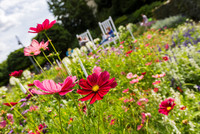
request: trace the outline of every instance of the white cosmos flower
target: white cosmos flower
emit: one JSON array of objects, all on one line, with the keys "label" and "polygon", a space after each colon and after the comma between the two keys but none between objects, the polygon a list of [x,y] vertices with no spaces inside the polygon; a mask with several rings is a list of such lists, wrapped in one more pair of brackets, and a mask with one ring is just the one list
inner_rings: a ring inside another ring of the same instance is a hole
[{"label": "white cosmos flower", "polygon": [[12,85],[17,85],[15,84],[20,83],[20,80],[18,78],[12,77],[9,79],[9,83]]}]

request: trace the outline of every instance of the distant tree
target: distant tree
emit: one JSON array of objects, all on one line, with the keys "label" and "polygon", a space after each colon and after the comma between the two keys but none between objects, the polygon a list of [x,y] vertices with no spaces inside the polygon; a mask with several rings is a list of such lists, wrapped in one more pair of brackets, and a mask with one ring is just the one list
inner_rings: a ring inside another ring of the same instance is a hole
[{"label": "distant tree", "polygon": [[48,0],[48,3],[50,11],[52,12],[57,19],[61,21],[65,29],[66,29],[73,35],[80,33],[84,31],[89,28],[94,28],[97,24],[95,18],[93,14],[93,10],[90,8],[88,6],[85,0]]},{"label": "distant tree", "polygon": [[8,56],[7,61],[7,68],[9,73],[18,70],[16,71],[20,70],[23,70],[30,66],[31,64],[31,62],[28,57],[24,56],[24,53],[23,48],[19,48],[21,49],[15,50],[15,51],[10,53]]},{"label": "distant tree", "polygon": [[7,65],[7,61],[3,61],[0,65],[0,86],[6,85],[8,83],[9,79],[9,75],[7,67],[9,67]]}]

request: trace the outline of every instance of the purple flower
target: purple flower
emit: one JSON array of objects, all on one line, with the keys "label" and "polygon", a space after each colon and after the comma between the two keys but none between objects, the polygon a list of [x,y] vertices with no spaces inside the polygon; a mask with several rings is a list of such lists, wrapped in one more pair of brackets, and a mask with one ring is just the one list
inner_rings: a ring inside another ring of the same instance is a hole
[{"label": "purple flower", "polygon": [[21,108],[27,105],[27,103],[25,102],[19,107]]},{"label": "purple flower", "polygon": [[27,100],[28,99],[22,98],[19,102],[19,103]]},{"label": "purple flower", "polygon": [[24,115],[30,110],[28,109],[24,111],[23,110],[22,115]]}]

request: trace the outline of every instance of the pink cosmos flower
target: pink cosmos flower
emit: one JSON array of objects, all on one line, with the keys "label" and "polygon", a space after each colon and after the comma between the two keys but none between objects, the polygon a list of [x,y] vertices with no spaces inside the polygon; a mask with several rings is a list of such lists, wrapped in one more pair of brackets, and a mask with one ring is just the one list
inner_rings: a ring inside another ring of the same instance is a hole
[{"label": "pink cosmos flower", "polygon": [[169,44],[166,44],[165,47],[166,50],[169,49]]},{"label": "pink cosmos flower", "polygon": [[137,43],[137,40],[134,40],[133,43]]},{"label": "pink cosmos flower", "polygon": [[156,81],[151,84],[155,85],[158,84],[162,81]]},{"label": "pink cosmos flower", "polygon": [[167,74],[164,73],[160,74],[152,75],[153,78],[160,78],[165,76]]},{"label": "pink cosmos flower", "polygon": [[111,88],[115,88],[117,85],[115,78],[113,78],[109,80],[110,76],[110,74],[107,71],[101,72],[100,75],[98,75],[95,73],[92,74],[87,77],[87,80],[83,79],[82,78],[79,82],[79,86],[83,88],[82,89],[78,89],[77,92],[77,93],[82,95],[86,95],[86,96],[78,100],[82,101],[86,101],[90,99],[91,99],[90,104],[92,104],[96,101],[98,100],[102,100],[104,95],[105,95],[109,92]]},{"label": "pink cosmos flower", "polygon": [[14,122],[13,114],[9,113],[7,113],[7,118],[10,122],[12,125]]},{"label": "pink cosmos flower", "polygon": [[137,103],[139,106],[140,106],[147,103],[148,101],[148,99],[144,98],[142,98],[138,100]]},{"label": "pink cosmos flower", "polygon": [[94,67],[92,72],[98,74],[96,75],[100,75],[100,74],[102,71],[101,67],[95,67],[97,66]]},{"label": "pink cosmos flower", "polygon": [[40,51],[39,51],[31,46],[27,46],[29,47],[25,47],[24,50],[24,55],[27,56],[32,56],[40,54]]},{"label": "pink cosmos flower", "polygon": [[38,109],[38,106],[30,106],[29,110],[30,112],[35,111],[39,110]]},{"label": "pink cosmos flower", "polygon": [[138,76],[138,78],[136,79],[141,80],[144,78],[144,75],[140,75],[142,76]]},{"label": "pink cosmos flower", "polygon": [[169,98],[161,102],[160,106],[159,104],[159,108],[158,112],[165,115],[169,115],[167,114],[173,109],[176,104],[174,103],[175,99],[171,98]]},{"label": "pink cosmos flower", "polygon": [[120,44],[122,44],[126,41],[121,41]]},{"label": "pink cosmos flower", "polygon": [[158,88],[154,88],[154,92],[158,92]]},{"label": "pink cosmos flower", "polygon": [[132,79],[134,80],[130,81],[130,84],[138,83],[139,81],[139,79]]},{"label": "pink cosmos flower", "polygon": [[142,117],[142,119],[141,124],[137,126],[137,130],[140,130],[143,126],[146,120],[147,115],[149,117],[151,117],[151,114],[149,113],[141,113]]},{"label": "pink cosmos flower", "polygon": [[124,48],[123,45],[118,46],[123,49]]},{"label": "pink cosmos flower", "polygon": [[145,47],[149,46],[148,42],[146,45],[145,43]]},{"label": "pink cosmos flower", "polygon": [[31,33],[39,33],[46,30],[50,29],[56,22],[56,20],[55,20],[50,23],[48,19],[47,19],[41,24],[37,24],[37,27],[30,27],[29,30],[32,30],[27,32]]},{"label": "pink cosmos flower", "polygon": [[42,51],[46,50],[48,47],[48,45],[49,41],[48,41],[44,43],[44,41],[43,41],[39,43],[37,40],[33,39],[30,46],[36,50],[41,52]]},{"label": "pink cosmos flower", "polygon": [[6,124],[6,120],[4,120],[0,122],[0,129],[6,127],[7,123]]},{"label": "pink cosmos flower", "polygon": [[75,86],[76,82],[75,83],[76,79],[76,76],[68,76],[63,83],[58,83],[58,84],[56,83],[52,80],[45,80],[41,83],[39,80],[35,80],[34,82],[35,86],[41,89],[42,91],[34,89],[32,91],[33,93],[41,95],[51,94],[58,93],[60,95],[65,95],[67,93],[72,91],[74,89],[71,89]]},{"label": "pink cosmos flower", "polygon": [[110,123],[110,125],[114,125],[115,119],[112,119]]},{"label": "pink cosmos flower", "polygon": [[152,62],[150,62],[148,63],[144,64],[147,66],[152,64]]},{"label": "pink cosmos flower", "polygon": [[150,35],[149,33],[147,36],[148,39],[151,39],[152,37],[151,33]]},{"label": "pink cosmos flower", "polygon": [[126,89],[121,92],[125,93],[129,91],[129,88]]},{"label": "pink cosmos flower", "polygon": [[133,74],[131,73],[132,72],[128,73],[126,77],[128,78],[126,79],[130,79],[133,78]]}]

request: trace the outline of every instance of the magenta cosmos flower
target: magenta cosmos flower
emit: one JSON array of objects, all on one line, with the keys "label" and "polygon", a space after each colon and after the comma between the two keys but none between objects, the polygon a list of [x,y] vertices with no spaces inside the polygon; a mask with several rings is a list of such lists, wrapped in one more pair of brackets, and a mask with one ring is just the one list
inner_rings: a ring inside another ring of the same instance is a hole
[{"label": "magenta cosmos flower", "polygon": [[158,106],[160,107],[158,111],[160,111],[158,112],[165,115],[169,115],[167,114],[173,109],[176,104],[175,105],[174,100],[176,99],[170,98],[168,99],[167,99],[161,102],[162,103]]},{"label": "magenta cosmos flower", "polygon": [[37,27],[30,27],[29,30],[32,30],[27,32],[31,33],[39,33],[46,30],[50,29],[56,22],[56,20],[55,20],[50,23],[48,19],[47,19],[41,24],[37,24]]},{"label": "magenta cosmos flower", "polygon": [[50,94],[59,93],[59,95],[65,95],[67,93],[72,91],[74,89],[72,89],[75,85],[76,84],[75,79],[76,81],[76,76],[69,76],[65,79],[64,83],[58,83],[58,84],[56,83],[52,80],[45,80],[42,82],[38,81],[40,80],[35,80],[34,83],[35,86],[42,90],[42,91],[34,89],[32,91],[33,93],[41,95]]},{"label": "magenta cosmos flower", "polygon": [[39,43],[37,40],[33,39],[31,45],[30,46],[34,49],[41,52],[42,51],[46,50],[47,48],[48,50],[48,45],[49,41],[48,41],[44,43],[44,41],[43,41]]},{"label": "magenta cosmos flower", "polygon": [[117,85],[115,78],[113,78],[109,80],[110,76],[110,74],[106,71],[105,71],[99,74],[93,73],[93,74],[88,76],[87,79],[88,80],[82,79],[79,81],[79,85],[84,89],[79,89],[78,88],[77,93],[83,95],[88,95],[84,97],[78,100],[82,101],[86,101],[90,99],[91,99],[90,104],[92,104],[97,100],[102,100],[104,95],[106,95],[109,91],[111,88],[115,88]]},{"label": "magenta cosmos flower", "polygon": [[16,77],[20,77],[22,75],[23,71],[24,70],[18,70],[20,71],[15,71],[8,75],[11,76]]}]

